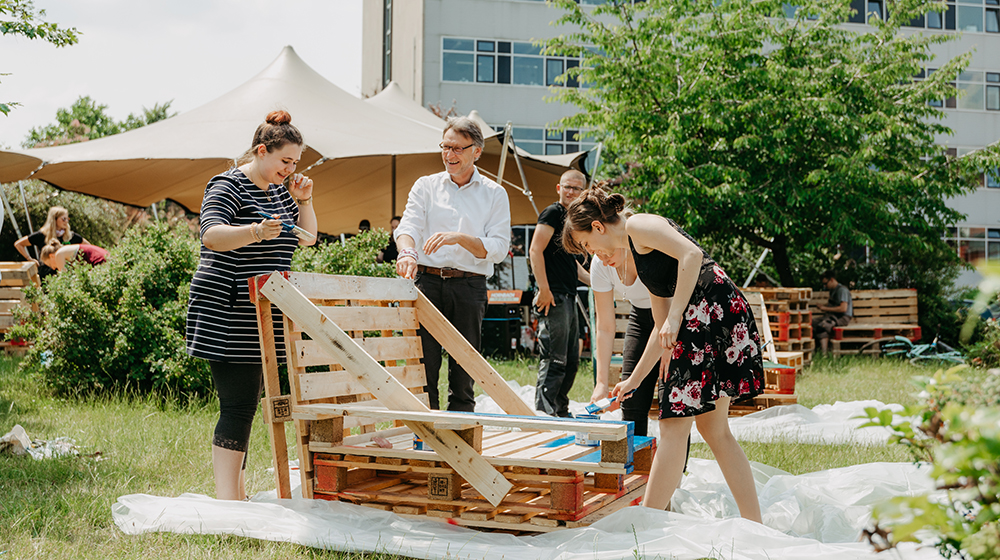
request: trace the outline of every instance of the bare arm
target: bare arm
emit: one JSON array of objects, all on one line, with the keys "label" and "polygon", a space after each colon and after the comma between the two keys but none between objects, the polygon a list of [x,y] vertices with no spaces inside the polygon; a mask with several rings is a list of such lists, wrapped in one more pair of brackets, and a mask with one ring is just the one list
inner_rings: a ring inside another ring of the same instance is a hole
[{"label": "bare arm", "polygon": [[412,257],[403,255],[404,250],[409,249],[415,249],[416,244],[413,238],[409,235],[405,234],[401,234],[396,239],[397,248],[399,252],[396,263],[397,274],[403,278],[414,279],[417,271],[417,261]]},{"label": "bare arm", "polygon": [[24,236],[17,240],[14,244],[14,246],[19,253],[23,256],[25,260],[32,261],[36,261],[28,254],[27,248],[30,244],[28,236]]},{"label": "bare arm", "polygon": [[[308,231],[314,236],[310,242],[300,238],[298,243],[301,245],[310,246],[315,244],[317,239],[318,223],[313,205],[311,203],[304,205],[299,204],[299,216],[296,225]],[[312,201],[313,193],[313,181],[309,178],[301,174],[294,174],[289,182],[288,190],[293,197],[299,200],[307,200]]]},{"label": "bare arm", "polygon": [[477,258],[481,259],[486,258],[488,253],[481,239],[471,235],[459,232],[440,232],[431,236],[424,245],[423,250],[426,255],[432,254],[445,245],[450,245],[457,244],[468,251]]},{"label": "bare arm", "polygon": [[246,226],[234,226],[222,224],[213,225],[202,235],[202,242],[208,249],[218,252],[224,252],[238,249],[256,242],[252,229],[257,231],[261,239],[273,239],[279,236],[282,230],[280,220],[266,219],[260,222]]},{"label": "bare arm", "polygon": [[529,248],[529,258],[538,289],[538,293],[534,302],[540,313],[547,315],[550,306],[554,304],[554,298],[547,279],[547,272],[545,267],[544,250],[553,236],[555,231],[553,227],[545,224],[537,224]]},{"label": "bare arm", "polygon": [[590,274],[577,260],[577,276],[578,280],[588,286],[592,285],[591,284]]}]

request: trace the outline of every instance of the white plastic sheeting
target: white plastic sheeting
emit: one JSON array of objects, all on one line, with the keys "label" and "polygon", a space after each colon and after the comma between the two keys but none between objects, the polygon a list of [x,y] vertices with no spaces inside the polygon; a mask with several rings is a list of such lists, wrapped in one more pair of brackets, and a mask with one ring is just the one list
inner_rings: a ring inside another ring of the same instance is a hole
[{"label": "white plastic sheeting", "polygon": [[[345,503],[303,499],[277,500],[273,491],[260,493],[249,502],[226,502],[188,493],[172,499],[139,494],[123,496],[112,507],[115,524],[126,534],[158,532],[234,535],[342,551],[394,553],[415,558],[439,559],[599,560],[644,558],[681,559],[710,557],[731,560],[824,560],[900,558],[890,553],[875,554],[868,545],[859,541],[860,532],[869,521],[872,504],[892,496],[928,492],[933,487],[926,475],[929,467],[906,464],[870,464],[794,476],[766,466],[753,464],[765,525],[760,525],[736,517],[736,505],[714,461],[694,459],[671,504],[676,514],[639,507],[627,507],[585,528],[563,530],[535,536],[518,536],[481,532],[426,519],[415,519]],[[907,545],[904,560],[940,559],[933,548]]]}]

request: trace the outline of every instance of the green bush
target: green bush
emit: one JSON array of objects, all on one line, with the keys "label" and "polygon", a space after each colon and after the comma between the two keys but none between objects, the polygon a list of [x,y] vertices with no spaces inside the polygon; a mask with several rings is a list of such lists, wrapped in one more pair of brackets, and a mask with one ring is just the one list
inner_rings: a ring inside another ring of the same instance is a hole
[{"label": "green bush", "polygon": [[395,277],[395,263],[376,263],[378,252],[388,245],[389,233],[381,229],[377,229],[361,233],[342,242],[321,242],[312,247],[300,246],[294,253],[291,266],[293,271],[360,276]]},{"label": "green bush", "polygon": [[10,337],[19,336],[36,341],[26,367],[38,367],[49,384],[59,393],[99,392],[123,390],[173,392],[189,395],[201,395],[210,392],[211,378],[206,362],[188,356],[185,351],[184,336],[188,291],[198,258],[198,242],[183,228],[173,230],[163,223],[144,228],[133,228],[110,253],[107,262],[100,266],[70,265],[66,271],[46,279],[44,293],[34,290],[32,296],[45,312],[44,317],[32,315],[27,323],[12,330]]},{"label": "green bush", "polygon": [[927,540],[929,535],[939,539],[938,549],[947,557],[976,560],[1000,560],[1000,449],[1000,372],[969,369],[964,365],[917,380],[922,396],[922,403],[906,408],[904,415],[917,419],[911,423],[909,419],[894,422],[891,410],[865,409],[872,425],[889,426],[896,432],[890,441],[908,446],[917,459],[932,462],[931,476],[945,496],[925,495],[895,498],[875,508],[875,517],[880,529],[875,531],[888,537],[890,545],[904,541]]}]

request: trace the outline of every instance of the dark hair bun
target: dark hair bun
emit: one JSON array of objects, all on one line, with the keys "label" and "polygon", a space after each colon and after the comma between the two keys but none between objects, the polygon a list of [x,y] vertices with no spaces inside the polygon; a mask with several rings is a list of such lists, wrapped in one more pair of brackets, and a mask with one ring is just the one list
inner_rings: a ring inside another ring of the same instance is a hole
[{"label": "dark hair bun", "polygon": [[624,210],[626,203],[625,197],[619,193],[610,193],[605,189],[603,185],[596,185],[590,189],[587,197],[593,203],[600,213],[603,221],[615,216]]},{"label": "dark hair bun", "polygon": [[266,117],[265,122],[272,125],[276,125],[289,124],[291,121],[291,117],[289,113],[283,110],[270,112]]}]

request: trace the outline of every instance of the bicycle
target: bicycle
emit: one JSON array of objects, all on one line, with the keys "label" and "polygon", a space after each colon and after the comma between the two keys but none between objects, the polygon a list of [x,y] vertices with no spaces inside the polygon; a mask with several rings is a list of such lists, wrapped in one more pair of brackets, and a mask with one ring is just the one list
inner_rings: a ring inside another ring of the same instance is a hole
[{"label": "bicycle", "polygon": [[934,338],[932,342],[927,344],[917,344],[905,337],[897,335],[893,337],[887,337],[874,340],[867,343],[858,350],[858,355],[871,354],[874,348],[878,348],[878,354],[882,356],[898,357],[908,359],[911,364],[916,364],[931,361],[959,364],[965,364],[965,358],[961,352],[940,341],[938,337]]}]

